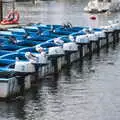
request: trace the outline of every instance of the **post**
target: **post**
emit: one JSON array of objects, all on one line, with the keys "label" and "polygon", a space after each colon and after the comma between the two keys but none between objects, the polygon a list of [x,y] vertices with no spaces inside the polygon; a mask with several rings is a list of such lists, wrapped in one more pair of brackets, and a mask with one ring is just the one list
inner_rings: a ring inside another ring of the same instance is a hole
[{"label": "post", "polygon": [[106,32],[106,44],[107,50],[109,47],[109,34],[110,33]]},{"label": "post", "polygon": [[98,38],[98,40],[96,42],[97,49],[97,53],[101,52],[100,51],[100,39],[102,38]]},{"label": "post", "polygon": [[2,21],[3,17],[3,11],[2,0],[0,0],[0,21]]},{"label": "post", "polygon": [[67,65],[70,65],[71,61],[70,63],[71,60],[70,59],[70,54],[71,56],[70,52],[66,51],[65,52],[65,58],[67,62]]},{"label": "post", "polygon": [[77,45],[80,45],[78,46],[80,58],[80,61],[82,64],[83,60],[83,44],[82,43]]},{"label": "post", "polygon": [[51,56],[52,60],[51,58],[52,62],[52,64],[54,67],[54,73],[58,73],[58,64],[57,57],[55,56]]},{"label": "post", "polygon": [[15,2],[14,0],[12,4],[13,9],[13,13],[15,10]]},{"label": "post", "polygon": [[116,31],[115,31],[112,33],[113,37],[113,46],[115,46],[117,38],[116,37]]},{"label": "post", "polygon": [[88,45],[89,53],[89,58],[91,61],[92,55],[92,43],[91,41]]},{"label": "post", "polygon": [[32,0],[32,3],[35,4],[35,0]]},{"label": "post", "polygon": [[18,84],[20,87],[20,94],[23,95],[24,95],[25,85],[25,77],[23,76],[16,76],[17,80],[18,80]]}]

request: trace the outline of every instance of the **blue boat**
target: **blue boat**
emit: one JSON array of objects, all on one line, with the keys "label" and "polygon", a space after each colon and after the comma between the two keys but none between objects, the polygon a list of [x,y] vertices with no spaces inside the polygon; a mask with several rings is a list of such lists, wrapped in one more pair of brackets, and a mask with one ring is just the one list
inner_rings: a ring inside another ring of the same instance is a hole
[{"label": "blue boat", "polygon": [[[54,58],[58,63],[58,68],[61,69],[61,66],[65,64],[68,58],[72,61],[76,60],[79,56],[78,48],[78,44],[81,43],[87,44],[92,40],[99,40],[96,38],[103,37],[104,37],[104,34],[103,29],[95,28],[90,29],[89,27],[72,26],[71,24],[61,25],[52,25],[36,24],[32,24],[19,28],[11,28],[7,30],[9,31],[0,31],[0,76],[1,82],[3,78],[3,83],[6,83],[6,91],[4,95],[2,96],[6,96],[7,92],[7,87],[9,83],[13,80],[17,81],[17,77],[23,77],[27,78],[28,81],[32,81],[28,78],[26,77],[32,75],[37,72],[40,76],[41,74],[45,75],[44,72],[54,71],[53,70],[54,65],[52,63]],[[31,57],[35,57],[36,61],[35,63],[30,61],[29,56],[30,55],[34,55]],[[44,52],[45,52],[45,56],[42,56],[42,52],[40,51],[41,47]]]}]

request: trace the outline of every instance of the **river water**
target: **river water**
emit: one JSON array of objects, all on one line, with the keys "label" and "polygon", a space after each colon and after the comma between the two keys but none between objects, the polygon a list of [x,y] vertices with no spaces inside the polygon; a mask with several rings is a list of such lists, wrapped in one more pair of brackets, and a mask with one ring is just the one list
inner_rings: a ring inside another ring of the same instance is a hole
[{"label": "river water", "polygon": [[[85,59],[82,66],[79,61],[75,63],[71,66],[62,70],[58,75],[49,76],[42,80],[29,91],[26,92],[23,100],[16,100],[8,102],[0,102],[0,120],[120,120],[120,66],[119,68],[120,62],[120,46],[119,44],[114,47],[110,46],[108,50],[104,49],[101,50],[99,55],[95,54],[93,55],[92,60]],[[83,11],[84,6],[87,4],[88,0],[45,0],[39,1],[35,4],[31,2],[17,2],[16,7],[19,11],[21,15],[20,22],[23,24],[34,22],[39,22],[47,24],[61,24],[68,21],[74,25],[89,26],[98,26],[106,24],[108,20],[112,20],[119,19],[119,13],[114,13],[108,16],[104,14],[100,14],[96,15],[97,19],[94,21],[90,20],[89,18],[91,14],[85,13]]]}]

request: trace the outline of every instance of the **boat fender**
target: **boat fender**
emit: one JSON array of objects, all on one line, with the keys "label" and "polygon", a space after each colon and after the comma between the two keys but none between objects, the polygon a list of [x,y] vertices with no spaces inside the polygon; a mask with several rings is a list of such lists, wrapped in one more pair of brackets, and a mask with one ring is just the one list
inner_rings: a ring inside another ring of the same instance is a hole
[{"label": "boat fender", "polygon": [[41,64],[47,64],[48,62],[47,58],[46,53],[42,52],[41,53],[36,55],[37,58],[38,56],[38,63]]},{"label": "boat fender", "polygon": [[78,45],[77,44],[73,42],[68,42],[70,43],[64,43],[63,46],[63,50],[66,51],[78,51]]},{"label": "boat fender", "polygon": [[113,32],[114,28],[113,30],[112,26],[108,25],[110,26],[105,26],[101,27],[104,29],[104,32]]}]

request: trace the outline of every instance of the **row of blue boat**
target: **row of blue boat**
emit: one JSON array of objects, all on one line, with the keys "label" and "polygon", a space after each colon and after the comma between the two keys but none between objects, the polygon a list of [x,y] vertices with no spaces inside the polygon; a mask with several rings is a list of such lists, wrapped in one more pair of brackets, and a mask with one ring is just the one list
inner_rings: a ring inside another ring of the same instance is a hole
[{"label": "row of blue boat", "polygon": [[[73,52],[77,52],[78,50],[78,46],[82,44],[88,44],[92,41],[98,41],[98,38],[105,38],[106,36],[105,32],[110,32],[116,30],[114,29],[119,29],[119,23],[115,23],[102,28],[94,28],[88,27],[72,26],[70,23],[62,25],[47,25],[39,23],[40,24],[32,24],[24,26],[17,28],[9,28],[6,30],[1,30],[0,33],[0,81],[2,81],[6,79],[18,76],[25,76],[32,73],[33,72],[37,72],[40,66],[48,64],[50,60],[54,57],[56,57],[65,56],[65,52],[68,52],[68,54]],[[25,69],[25,63],[27,67],[28,62],[29,64],[30,62],[32,66],[29,66],[29,68]],[[34,64],[34,68],[31,67],[33,67]]]},{"label": "row of blue boat", "polygon": [[[6,31],[0,31],[0,71],[3,72],[9,72],[13,71],[14,73],[14,65],[16,61],[16,57],[18,57],[20,61],[21,60],[27,60],[25,57],[25,53],[28,52],[37,53],[36,49],[36,46],[39,46],[43,48],[47,48],[45,52],[48,53],[48,48],[51,47],[59,46],[63,46],[63,44],[67,42],[71,42],[75,41],[77,35],[85,35],[89,33],[87,32],[101,31],[102,31],[102,29],[96,28],[94,28],[90,31],[89,28],[90,27],[72,27],[68,25],[64,26],[60,25],[52,25],[34,24],[30,25],[32,26],[27,26],[19,28],[11,28]],[[80,41],[82,43],[89,42],[89,39],[84,39]],[[55,41],[56,38],[60,38],[58,39],[58,43],[56,42]],[[1,77],[5,77],[1,75],[6,75],[2,73],[0,76]],[[59,43],[59,40],[63,41],[61,42],[63,43]],[[68,39],[71,38],[73,39]]]}]

